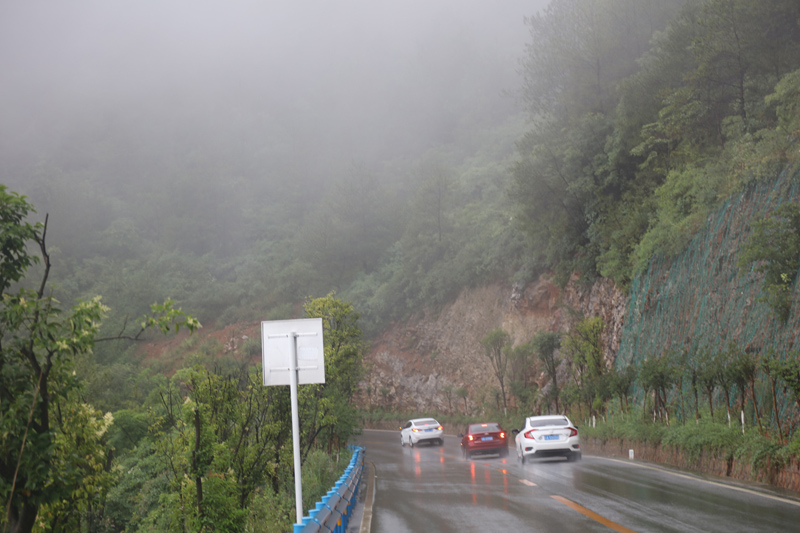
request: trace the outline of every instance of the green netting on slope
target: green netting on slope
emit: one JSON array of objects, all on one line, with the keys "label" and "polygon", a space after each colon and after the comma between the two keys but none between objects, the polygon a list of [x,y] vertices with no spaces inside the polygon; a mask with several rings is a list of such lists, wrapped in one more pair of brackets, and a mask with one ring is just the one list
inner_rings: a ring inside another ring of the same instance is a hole
[{"label": "green netting on slope", "polygon": [[[618,369],[633,363],[640,364],[645,358],[670,353],[696,354],[703,348],[721,352],[732,342],[757,354],[763,353],[771,346],[781,358],[800,347],[797,337],[800,326],[800,284],[796,282],[791,313],[786,323],[776,320],[766,304],[756,301],[761,295],[761,276],[753,272],[740,276],[737,266],[740,246],[750,234],[751,222],[786,201],[800,202],[800,173],[785,172],[776,180],[769,183],[758,183],[740,195],[731,199],[708,219],[706,226],[696,236],[683,254],[673,259],[655,258],[647,271],[638,276],[633,282],[616,363]],[[794,404],[782,395],[778,402],[783,420]],[[635,390],[635,395],[641,398],[641,390]]]}]

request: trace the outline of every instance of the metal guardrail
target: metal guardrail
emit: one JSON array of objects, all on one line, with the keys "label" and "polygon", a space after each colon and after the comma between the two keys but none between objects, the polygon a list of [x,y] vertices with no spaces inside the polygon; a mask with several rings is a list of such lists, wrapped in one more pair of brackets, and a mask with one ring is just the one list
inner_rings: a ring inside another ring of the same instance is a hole
[{"label": "metal guardrail", "polygon": [[350,445],[347,447],[354,452],[350,463],[339,480],[321,501],[316,503],[315,509],[311,510],[308,515],[302,518],[302,524],[294,524],[292,533],[345,533],[355,504],[361,477],[364,469],[364,456],[366,448]]}]

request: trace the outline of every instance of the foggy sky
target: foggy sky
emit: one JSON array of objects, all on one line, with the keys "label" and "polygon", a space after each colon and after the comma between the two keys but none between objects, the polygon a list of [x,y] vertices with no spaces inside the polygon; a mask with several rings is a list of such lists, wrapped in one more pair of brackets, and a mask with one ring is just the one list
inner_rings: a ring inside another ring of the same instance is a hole
[{"label": "foggy sky", "polygon": [[522,19],[548,3],[544,0],[345,0],[313,1],[106,0],[86,1],[3,0],[0,7],[0,146],[5,154],[33,145],[61,142],[79,123],[98,117],[145,123],[155,131],[185,123],[196,129],[207,129],[212,136],[223,130],[236,131],[244,122],[261,121],[281,136],[353,159],[388,157],[425,149],[427,145],[446,141],[453,128],[475,109],[474,121],[492,121],[492,109],[484,106],[485,101],[499,101],[498,113],[510,111],[514,103],[497,98],[502,90],[514,91],[520,84],[516,71],[528,34]]}]

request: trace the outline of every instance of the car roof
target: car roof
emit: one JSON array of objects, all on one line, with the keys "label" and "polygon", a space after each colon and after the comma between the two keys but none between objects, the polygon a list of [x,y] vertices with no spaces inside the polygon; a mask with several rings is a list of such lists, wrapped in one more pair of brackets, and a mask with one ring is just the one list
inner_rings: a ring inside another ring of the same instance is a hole
[{"label": "car roof", "polygon": [[421,418],[417,419],[412,419],[409,421],[415,424],[440,424],[435,419],[431,418]]}]

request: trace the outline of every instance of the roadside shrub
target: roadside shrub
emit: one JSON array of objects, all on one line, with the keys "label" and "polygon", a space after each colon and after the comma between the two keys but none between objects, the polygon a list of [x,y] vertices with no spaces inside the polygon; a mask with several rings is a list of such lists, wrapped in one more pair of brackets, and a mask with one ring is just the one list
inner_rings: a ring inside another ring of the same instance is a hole
[{"label": "roadside shrub", "polygon": [[303,488],[303,505],[304,511],[314,508],[316,502],[320,500],[340,478],[349,462],[352,455],[349,450],[343,450],[337,459],[320,450],[313,450],[309,454],[302,466]]},{"label": "roadside shrub", "polygon": [[244,533],[284,533],[291,530],[293,520],[294,500],[286,494],[275,494],[268,486],[257,491],[249,507],[249,512],[244,529]]},{"label": "roadside shrub", "polygon": [[714,422],[707,418],[701,418],[698,423],[690,423],[673,427],[664,435],[663,444],[680,447],[691,460],[698,460],[704,452],[709,452],[724,455],[725,459],[732,458],[742,438],[741,431],[737,428]]}]

